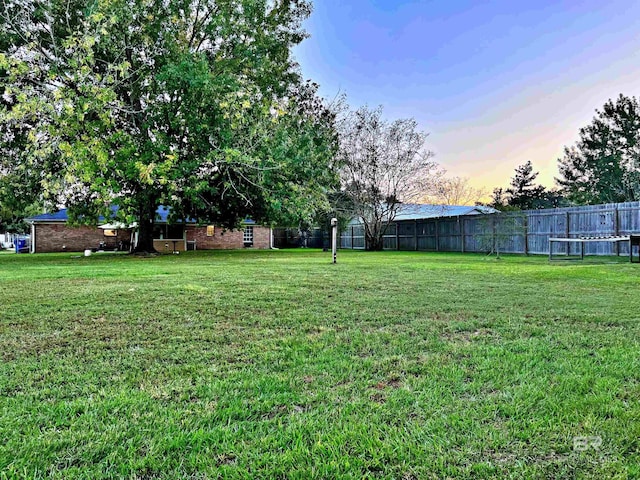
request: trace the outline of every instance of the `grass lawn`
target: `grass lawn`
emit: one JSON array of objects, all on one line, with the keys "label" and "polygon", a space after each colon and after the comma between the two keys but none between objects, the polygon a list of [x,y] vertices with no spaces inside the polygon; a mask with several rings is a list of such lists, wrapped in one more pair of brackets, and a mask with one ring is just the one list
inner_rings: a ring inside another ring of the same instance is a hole
[{"label": "grass lawn", "polygon": [[302,251],[189,252],[178,256],[140,258],[118,255],[1,255],[0,260],[0,446],[0,478],[136,478],[140,479],[281,478],[640,478],[640,265],[613,258],[549,264],[546,258],[506,257],[499,261],[480,256],[451,254],[340,252],[338,265],[331,265],[329,253]]}]

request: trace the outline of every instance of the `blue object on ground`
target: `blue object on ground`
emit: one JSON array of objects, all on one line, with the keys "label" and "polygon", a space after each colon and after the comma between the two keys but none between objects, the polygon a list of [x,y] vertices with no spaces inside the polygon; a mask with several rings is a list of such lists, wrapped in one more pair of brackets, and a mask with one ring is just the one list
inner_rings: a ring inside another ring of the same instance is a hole
[{"label": "blue object on ground", "polygon": [[15,242],[15,252],[18,253],[29,253],[30,248],[29,247],[28,238],[24,238],[18,237]]}]

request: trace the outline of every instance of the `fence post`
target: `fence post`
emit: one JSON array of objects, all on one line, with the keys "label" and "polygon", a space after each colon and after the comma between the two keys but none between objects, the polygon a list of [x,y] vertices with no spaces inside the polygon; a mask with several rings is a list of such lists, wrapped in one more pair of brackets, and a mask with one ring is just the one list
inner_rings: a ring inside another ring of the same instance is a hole
[{"label": "fence post", "polygon": [[[614,232],[615,236],[619,236],[620,232],[619,227],[619,216],[618,205],[616,204],[614,208],[614,214],[613,218],[614,226]],[[619,242],[614,242],[615,248],[615,252],[616,256],[620,256],[620,246]]]},{"label": "fence post", "polygon": [[399,223],[397,222],[395,223],[396,231],[396,250],[398,251],[400,250],[399,239]]},{"label": "fence post", "polygon": [[351,248],[352,250],[355,249],[354,242],[354,227],[352,224],[351,229]]},{"label": "fence post", "polygon": [[436,217],[435,222],[435,235],[436,251],[439,251],[439,235],[438,220]]},{"label": "fence post", "polygon": [[528,213],[525,213],[524,216],[524,252],[527,257],[529,254],[529,243],[528,222]]},{"label": "fence post", "polygon": [[465,219],[463,216],[461,219],[460,215],[458,218],[460,223],[461,243],[461,252],[465,254]]},{"label": "fence post", "polygon": [[497,248],[497,237],[496,239],[497,233],[497,229],[496,220],[495,216],[493,216],[492,221],[492,251],[497,255],[499,256]]},{"label": "fence post", "polygon": [[[566,211],[566,219],[565,238],[569,238],[570,236],[570,212]],[[566,242],[566,255],[569,256],[570,254],[570,243],[572,242]]]},{"label": "fence post", "polygon": [[414,250],[417,251],[418,249],[418,219],[414,220]]}]

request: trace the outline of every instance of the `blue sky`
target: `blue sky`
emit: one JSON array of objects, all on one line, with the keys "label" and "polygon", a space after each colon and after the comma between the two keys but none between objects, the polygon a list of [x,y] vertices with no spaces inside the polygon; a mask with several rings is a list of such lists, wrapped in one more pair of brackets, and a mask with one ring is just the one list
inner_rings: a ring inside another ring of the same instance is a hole
[{"label": "blue sky", "polygon": [[474,185],[491,188],[507,185],[515,167],[530,159],[540,174],[539,181],[551,187],[563,147],[577,141],[579,128],[589,123],[598,108],[608,99],[621,94],[639,96],[640,89],[640,1],[605,1],[505,1],[315,0],[313,15],[304,25],[311,36],[294,51],[304,76],[320,83],[323,96],[332,98],[339,93],[345,93],[351,106],[382,105],[388,118],[415,117],[423,130],[430,133],[428,147],[436,153],[436,160],[453,175],[469,177]]}]

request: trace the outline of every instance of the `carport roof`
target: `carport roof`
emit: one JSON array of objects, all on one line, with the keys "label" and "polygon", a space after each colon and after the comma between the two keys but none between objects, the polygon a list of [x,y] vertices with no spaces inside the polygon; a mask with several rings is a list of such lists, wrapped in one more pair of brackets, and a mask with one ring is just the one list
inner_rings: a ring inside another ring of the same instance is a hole
[{"label": "carport roof", "polygon": [[413,220],[462,216],[497,213],[497,210],[491,207],[481,206],[440,205],[428,204],[403,204],[399,209],[394,221]]}]

